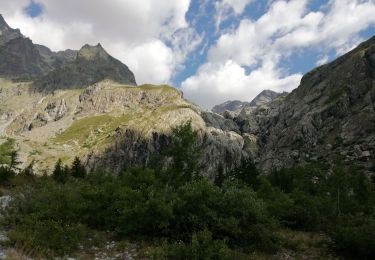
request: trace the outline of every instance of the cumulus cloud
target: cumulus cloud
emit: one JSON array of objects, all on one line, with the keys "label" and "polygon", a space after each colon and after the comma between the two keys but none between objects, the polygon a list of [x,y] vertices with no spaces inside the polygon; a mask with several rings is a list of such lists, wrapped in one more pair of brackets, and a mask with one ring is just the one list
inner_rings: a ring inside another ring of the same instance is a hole
[{"label": "cumulus cloud", "polygon": [[23,33],[37,43],[45,45],[54,50],[69,49],[78,49],[85,43],[95,44],[99,42],[111,53],[118,57],[132,69],[140,83],[149,82],[157,83],[168,82],[173,72],[183,61],[188,52],[192,51],[191,46],[181,41],[175,40],[186,37],[199,38],[194,30],[185,30],[188,26],[185,15],[189,8],[190,0],[181,0],[177,1],[161,0],[157,1],[151,0],[114,0],[110,1],[92,0],[38,0],[37,3],[43,6],[43,14],[33,19],[24,12],[24,8],[29,4],[31,0],[12,0],[0,7],[0,11],[12,27],[20,28]]},{"label": "cumulus cloud", "polygon": [[282,71],[280,65],[282,60],[289,57],[303,48],[312,48],[321,53],[317,64],[328,62],[327,54],[333,50],[338,55],[345,53],[361,41],[360,32],[375,24],[375,0],[331,0],[324,11],[308,11],[308,0],[295,0],[285,1],[273,1],[267,12],[257,20],[243,19],[237,28],[220,36],[216,44],[210,48],[207,62],[198,70],[197,74],[185,80],[182,84],[182,88],[186,96],[204,107],[208,108],[215,104],[229,100],[237,99],[249,101],[263,89],[270,89],[278,91],[290,90],[298,86],[301,74],[290,74],[286,71]]},{"label": "cumulus cloud", "polygon": [[280,77],[280,73],[273,66],[273,64],[265,64],[261,67],[247,74],[244,68],[232,60],[229,60],[222,64],[214,63],[207,63],[201,67],[197,75],[189,78],[183,82],[183,89],[185,93],[204,108],[208,109],[215,105],[227,100],[250,100],[265,89],[272,89],[280,92],[285,91],[289,91],[298,84],[302,76],[298,74],[282,78]]},{"label": "cumulus cloud", "polygon": [[215,2],[216,15],[215,19],[216,25],[216,30],[218,31],[221,24],[223,22],[228,19],[233,15],[237,16],[242,14],[246,6],[250,4],[253,0],[223,0]]}]

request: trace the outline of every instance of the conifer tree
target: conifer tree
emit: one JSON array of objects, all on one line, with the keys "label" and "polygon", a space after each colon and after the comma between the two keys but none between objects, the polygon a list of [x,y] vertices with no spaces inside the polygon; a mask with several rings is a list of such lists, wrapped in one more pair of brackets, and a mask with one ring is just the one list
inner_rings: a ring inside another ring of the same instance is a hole
[{"label": "conifer tree", "polygon": [[64,176],[63,168],[62,164],[62,160],[60,158],[56,163],[52,176],[54,180],[58,182],[63,183],[66,181],[66,176]]},{"label": "conifer tree", "polygon": [[86,170],[82,164],[79,158],[77,157],[75,157],[70,171],[72,176],[76,178],[85,178],[86,174]]}]

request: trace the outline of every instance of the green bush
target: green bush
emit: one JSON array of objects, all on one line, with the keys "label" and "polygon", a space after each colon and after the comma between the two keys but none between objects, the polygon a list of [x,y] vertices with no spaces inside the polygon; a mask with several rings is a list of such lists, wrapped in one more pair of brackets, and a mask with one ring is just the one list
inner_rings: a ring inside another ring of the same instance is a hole
[{"label": "green bush", "polygon": [[375,259],[375,215],[366,216],[359,214],[355,216],[346,216],[341,219],[333,228],[332,234],[332,238],[335,246],[338,250],[351,255],[356,258],[360,258]]},{"label": "green bush", "polygon": [[15,176],[15,173],[8,167],[0,166],[0,184],[4,185],[8,185],[9,184],[11,179]]},{"label": "green bush", "polygon": [[12,241],[16,241],[17,246],[20,246],[26,250],[33,253],[35,255],[51,256],[58,255],[65,255],[70,253],[78,248],[78,245],[86,236],[87,229],[81,224],[69,223],[69,224],[62,221],[52,220],[42,220],[37,217],[29,216],[24,218],[9,232],[9,237]]}]

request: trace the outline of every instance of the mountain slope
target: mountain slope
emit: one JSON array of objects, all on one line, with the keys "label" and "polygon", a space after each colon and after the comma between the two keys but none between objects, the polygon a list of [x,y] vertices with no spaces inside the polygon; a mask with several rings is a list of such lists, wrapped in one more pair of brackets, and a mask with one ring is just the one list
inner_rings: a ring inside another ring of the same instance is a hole
[{"label": "mountain slope", "polygon": [[260,162],[261,167],[268,170],[310,161],[321,160],[332,161],[338,159],[356,162],[370,169],[375,163],[375,36],[352,51],[329,64],[320,67],[310,72],[303,77],[300,86],[282,100],[276,100],[247,113],[243,113],[235,119],[243,133],[253,134],[257,139],[258,149],[255,159]]},{"label": "mountain slope", "polygon": [[118,171],[125,167],[136,164],[147,164],[153,154],[160,152],[168,143],[171,127],[179,125],[191,119],[195,129],[199,131],[199,140],[205,148],[202,157],[203,170],[207,174],[212,174],[219,165],[229,168],[233,167],[233,162],[239,162],[242,155],[243,140],[241,136],[233,132],[207,127],[200,115],[200,110],[196,107],[183,99],[180,91],[168,86],[158,86],[146,85],[138,87],[130,86],[107,80],[96,83],[84,89],[77,89],[57,90],[53,93],[37,92],[29,91],[33,86],[29,83],[13,83],[9,81],[0,80],[0,138],[14,138],[19,149],[20,158],[24,167],[35,160],[35,170],[40,173],[52,170],[56,161],[60,158],[66,163],[70,163],[76,155],[81,157],[89,168],[102,167],[114,171]]},{"label": "mountain slope", "polygon": [[85,45],[77,52],[75,59],[56,69],[35,81],[34,86],[39,90],[47,91],[57,89],[68,89],[85,87],[105,79],[110,79],[123,84],[132,85],[136,85],[135,77],[128,67],[107,53],[100,44],[95,46]]}]

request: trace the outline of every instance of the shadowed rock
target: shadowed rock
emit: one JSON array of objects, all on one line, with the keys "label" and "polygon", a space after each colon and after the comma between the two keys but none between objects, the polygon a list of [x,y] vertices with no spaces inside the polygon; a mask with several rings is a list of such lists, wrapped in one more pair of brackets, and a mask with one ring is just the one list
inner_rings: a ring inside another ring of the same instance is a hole
[{"label": "shadowed rock", "polygon": [[100,44],[95,46],[85,45],[79,50],[74,60],[57,69],[38,79],[34,83],[34,87],[39,91],[52,91],[56,89],[64,89],[83,88],[105,79],[109,79],[123,84],[132,85],[136,85],[135,77],[134,76],[127,66],[111,56],[106,52]]}]

